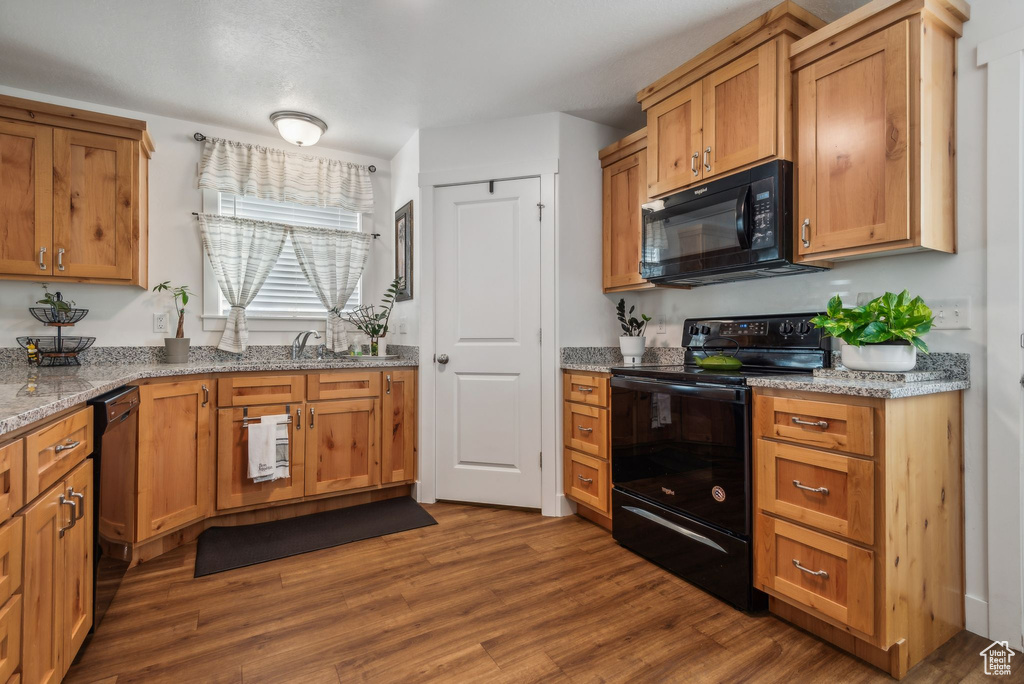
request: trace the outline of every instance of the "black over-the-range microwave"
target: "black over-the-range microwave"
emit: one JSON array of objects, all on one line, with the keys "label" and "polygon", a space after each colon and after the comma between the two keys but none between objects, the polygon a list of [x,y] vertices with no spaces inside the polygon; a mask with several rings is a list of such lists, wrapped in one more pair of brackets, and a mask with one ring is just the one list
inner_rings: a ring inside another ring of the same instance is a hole
[{"label": "black over-the-range microwave", "polygon": [[820,267],[794,263],[794,237],[792,227],[793,173],[792,162],[775,160],[643,205],[643,231],[641,275],[650,282],[681,284],[695,286],[824,270]]}]

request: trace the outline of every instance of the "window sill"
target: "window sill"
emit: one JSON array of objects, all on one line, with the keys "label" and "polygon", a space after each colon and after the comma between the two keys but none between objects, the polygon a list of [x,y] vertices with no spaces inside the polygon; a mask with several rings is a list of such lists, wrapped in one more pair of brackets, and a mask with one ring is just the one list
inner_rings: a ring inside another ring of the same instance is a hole
[{"label": "window sill", "polygon": [[[326,315],[277,316],[267,316],[247,315],[248,327],[251,332],[300,332],[311,329],[315,329],[322,333],[326,331]],[[227,315],[222,315],[202,314],[203,330],[209,332],[224,331]]]}]

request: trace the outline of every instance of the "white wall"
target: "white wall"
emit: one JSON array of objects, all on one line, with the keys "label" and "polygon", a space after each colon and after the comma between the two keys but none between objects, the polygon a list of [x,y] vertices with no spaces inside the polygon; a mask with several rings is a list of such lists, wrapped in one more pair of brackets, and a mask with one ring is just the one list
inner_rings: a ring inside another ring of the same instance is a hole
[{"label": "white wall", "polygon": [[413,299],[397,303],[393,312],[388,341],[395,344],[417,345],[419,337],[419,310],[417,298],[418,276],[420,272],[422,237],[420,214],[421,206],[418,176],[420,169],[420,132],[416,131],[391,161],[391,188],[392,214],[390,226],[382,238],[386,248],[379,250],[382,260],[375,262],[374,269],[376,276],[376,292],[382,293],[395,274],[394,233],[393,217],[395,212],[409,201],[413,201]]},{"label": "white wall", "polygon": [[[194,132],[281,148],[292,147],[274,134],[268,119],[268,135],[264,137],[212,126],[13,89],[0,85],[0,93],[9,95],[145,120],[156,147],[149,169],[150,210],[149,215],[149,287],[164,280],[189,284],[197,295],[187,308],[186,333],[195,345],[217,345],[221,332],[202,331],[203,257],[197,222],[190,212],[202,210],[202,193],[196,186],[201,145],[191,138]],[[51,290],[59,287],[66,297],[91,310],[87,318],[75,327],[75,334],[97,337],[96,346],[163,345],[163,333],[152,333],[152,313],[174,310],[169,298],[136,287],[69,283],[59,286],[51,279]],[[37,283],[3,281],[0,285],[0,330],[6,331],[0,346],[15,346],[15,336],[43,333],[38,324],[26,310],[42,293]],[[378,169],[372,176],[376,213],[363,216],[363,229],[393,237],[389,161],[317,147],[313,153],[362,164],[374,164]],[[293,332],[251,332],[250,344],[286,344],[295,336]],[[388,250],[375,242],[367,269],[367,282],[376,282],[373,272],[383,262],[393,263],[393,256],[381,256]],[[295,325],[295,330],[310,328],[308,320]],[[383,292],[367,292],[371,300]]]}]

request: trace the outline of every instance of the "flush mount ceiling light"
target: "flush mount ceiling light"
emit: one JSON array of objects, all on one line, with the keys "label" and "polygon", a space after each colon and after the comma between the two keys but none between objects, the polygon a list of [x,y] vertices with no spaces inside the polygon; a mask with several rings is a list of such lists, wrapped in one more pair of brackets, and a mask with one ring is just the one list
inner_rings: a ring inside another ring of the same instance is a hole
[{"label": "flush mount ceiling light", "polygon": [[270,114],[270,120],[277,128],[283,139],[292,144],[305,147],[315,145],[327,129],[327,125],[320,119],[312,115],[296,111],[280,111]]}]

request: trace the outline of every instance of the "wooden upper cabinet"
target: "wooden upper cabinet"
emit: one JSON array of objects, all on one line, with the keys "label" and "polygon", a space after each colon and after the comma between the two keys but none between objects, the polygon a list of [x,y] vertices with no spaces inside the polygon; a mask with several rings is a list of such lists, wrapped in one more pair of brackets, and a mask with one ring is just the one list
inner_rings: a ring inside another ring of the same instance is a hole
[{"label": "wooden upper cabinet", "polygon": [[701,83],[697,82],[679,91],[648,110],[647,194],[651,197],[659,196],[698,181],[704,178],[702,125],[703,113],[702,102],[703,92]]},{"label": "wooden upper cabinet", "polygon": [[133,223],[132,218],[132,144],[130,140],[92,133],[55,129],[53,144],[53,251],[54,277],[130,280],[132,276]]},{"label": "wooden upper cabinet", "polygon": [[797,192],[794,226],[799,261],[832,261],[845,258],[927,249],[950,253],[956,251],[955,200],[955,95],[956,39],[962,30],[962,17],[955,12],[962,3],[942,0],[935,5],[946,11],[935,14],[915,2],[905,0],[870,13],[871,4],[829,25],[825,29],[793,44],[791,64],[796,82]]},{"label": "wooden upper cabinet", "polygon": [[49,274],[52,195],[52,149],[53,129],[43,126],[0,120],[0,273],[35,276]]},{"label": "wooden upper cabinet", "polygon": [[775,156],[777,129],[777,54],[779,41],[771,41],[733,61],[703,79],[703,148],[700,159],[704,177],[708,178]]},{"label": "wooden upper cabinet", "polygon": [[602,207],[603,227],[603,287],[605,292],[640,289],[654,287],[640,276],[639,268],[642,245],[642,217],[641,206],[647,199],[647,145],[646,130],[641,130],[602,150],[600,154],[603,170],[603,198]]},{"label": "wooden upper cabinet", "polygon": [[148,164],[153,148],[145,122],[0,95],[0,279],[51,281],[65,279],[73,281],[146,286],[148,266]]}]

